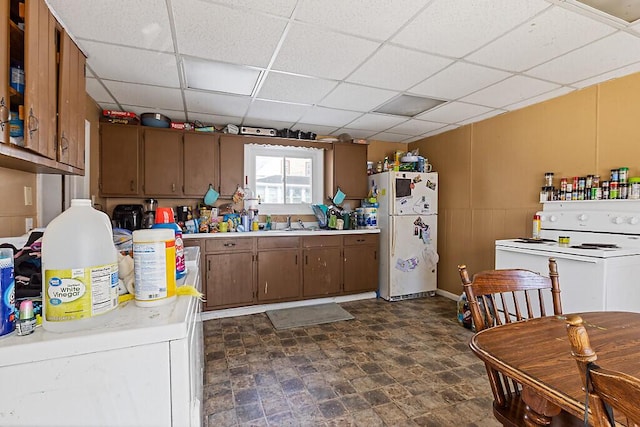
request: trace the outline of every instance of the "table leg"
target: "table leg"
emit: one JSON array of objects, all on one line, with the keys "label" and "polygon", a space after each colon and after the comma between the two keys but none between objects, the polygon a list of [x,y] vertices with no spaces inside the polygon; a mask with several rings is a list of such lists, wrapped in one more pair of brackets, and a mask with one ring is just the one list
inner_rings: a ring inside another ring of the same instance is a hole
[{"label": "table leg", "polygon": [[543,396],[539,394],[529,387],[523,385],[522,394],[522,399],[526,404],[525,421],[525,425],[530,427],[541,426],[550,426],[553,416],[557,415],[561,412],[561,408],[549,401]]}]

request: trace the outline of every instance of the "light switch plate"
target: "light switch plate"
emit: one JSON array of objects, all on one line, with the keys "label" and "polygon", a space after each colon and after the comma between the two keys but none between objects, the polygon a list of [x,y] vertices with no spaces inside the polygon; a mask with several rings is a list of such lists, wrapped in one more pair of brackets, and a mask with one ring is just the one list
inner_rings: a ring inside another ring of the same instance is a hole
[{"label": "light switch plate", "polygon": [[33,218],[25,218],[25,232],[28,233],[34,228],[33,225]]},{"label": "light switch plate", "polygon": [[26,186],[24,188],[24,202],[25,206],[30,206],[33,204],[32,187]]}]

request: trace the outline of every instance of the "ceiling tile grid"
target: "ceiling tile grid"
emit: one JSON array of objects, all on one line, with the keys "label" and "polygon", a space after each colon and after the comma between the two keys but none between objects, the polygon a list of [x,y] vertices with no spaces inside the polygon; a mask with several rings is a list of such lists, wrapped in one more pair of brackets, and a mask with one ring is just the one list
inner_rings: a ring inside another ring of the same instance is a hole
[{"label": "ceiling tile grid", "polygon": [[[640,71],[640,22],[630,23],[584,5],[576,0],[383,0],[147,0],[139,3],[123,0],[46,0],[57,18],[87,56],[87,93],[103,108],[168,114],[174,120],[196,120],[204,124],[225,124],[300,129],[326,136],[349,132],[353,137],[405,142],[432,135],[547,100],[587,86]],[[403,95],[422,96],[446,102],[412,117],[374,113],[382,105]],[[240,74],[238,66],[251,68],[240,96],[229,93]],[[192,85],[194,60],[205,88]]]}]

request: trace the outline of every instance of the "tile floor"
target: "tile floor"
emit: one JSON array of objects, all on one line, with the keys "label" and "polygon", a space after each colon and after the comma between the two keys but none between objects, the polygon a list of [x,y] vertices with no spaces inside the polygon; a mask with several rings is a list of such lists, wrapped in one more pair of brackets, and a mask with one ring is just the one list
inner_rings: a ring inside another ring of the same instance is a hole
[{"label": "tile floor", "polygon": [[392,303],[373,299],[340,304],[356,319],[315,326],[276,331],[265,314],[204,321],[205,348],[204,427],[245,425],[267,426],[500,426],[491,413],[492,398],[484,366],[466,346],[472,333],[458,325],[455,317],[456,305],[454,301],[438,296]]}]

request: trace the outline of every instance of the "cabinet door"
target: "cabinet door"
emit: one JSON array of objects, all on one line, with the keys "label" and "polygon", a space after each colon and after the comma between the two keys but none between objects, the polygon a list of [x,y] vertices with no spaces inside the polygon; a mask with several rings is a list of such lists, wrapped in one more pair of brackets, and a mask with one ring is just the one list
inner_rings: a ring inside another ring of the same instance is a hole
[{"label": "cabinet door", "polygon": [[0,46],[7,46],[7,54],[0,55],[0,143],[4,143],[9,142],[9,124],[8,126],[10,104],[9,93],[9,71],[10,67],[9,54],[13,48],[9,35],[10,27],[9,23],[10,17],[10,2],[6,1],[0,5]]},{"label": "cabinet door", "polygon": [[56,23],[44,0],[26,0],[25,32],[25,147],[51,159],[56,159],[57,141],[56,112],[57,108],[56,53],[55,37]]},{"label": "cabinet door", "polygon": [[220,136],[220,188],[219,192],[221,196],[232,196],[238,186],[244,187],[244,141],[242,138],[226,136]]},{"label": "cabinet door", "polygon": [[342,283],[342,263],[341,248],[336,247],[334,248],[317,248],[304,250],[303,287],[303,296],[320,296],[336,294],[340,292]]},{"label": "cabinet door", "polygon": [[58,108],[58,161],[82,169],[84,168],[84,104],[85,93],[84,56],[66,32],[62,32],[61,37],[59,83]]},{"label": "cabinet door", "polygon": [[182,196],[182,133],[177,131],[167,130],[144,129],[144,191],[145,195],[154,196]]},{"label": "cabinet door", "polygon": [[207,191],[210,183],[217,189],[217,151],[216,136],[207,134],[195,133],[184,133],[184,196],[196,196],[202,198]]},{"label": "cabinet door", "polygon": [[378,269],[379,269],[377,252],[379,247],[371,245],[363,246],[344,246],[344,292],[355,292],[376,291],[378,287]]},{"label": "cabinet door", "polygon": [[220,254],[212,254],[206,255],[206,282],[205,287],[206,291],[205,296],[206,299],[205,308],[210,309],[222,306],[245,305],[253,303],[254,297],[254,269],[253,254],[249,252],[238,252],[240,253]]},{"label": "cabinet door", "polygon": [[140,148],[139,133],[139,126],[132,126],[100,123],[100,187],[102,195],[112,195],[131,196],[140,194],[139,171]]},{"label": "cabinet door", "polygon": [[258,255],[258,291],[257,293],[258,301],[272,301],[286,299],[294,299],[300,295],[300,274],[299,249],[291,249],[289,250],[261,251]]},{"label": "cabinet door", "polygon": [[367,146],[363,144],[343,143],[334,143],[333,148],[333,154],[334,170],[332,194],[335,194],[338,186],[345,193],[347,198],[352,199],[361,199],[366,197],[368,192],[368,187],[366,166],[367,158]]}]

